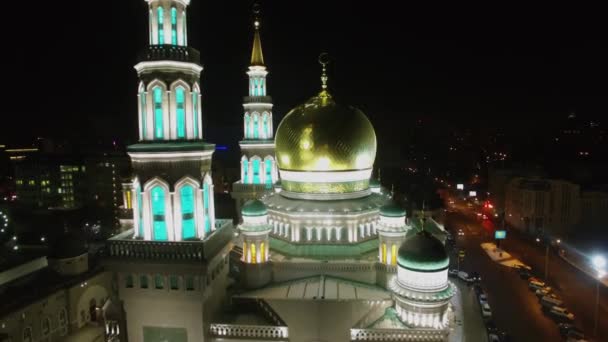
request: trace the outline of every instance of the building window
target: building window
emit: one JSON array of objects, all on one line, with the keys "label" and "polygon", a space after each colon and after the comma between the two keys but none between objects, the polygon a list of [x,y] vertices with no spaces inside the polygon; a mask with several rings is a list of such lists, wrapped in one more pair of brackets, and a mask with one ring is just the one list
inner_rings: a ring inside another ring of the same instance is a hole
[{"label": "building window", "polygon": [[256,255],[256,245],[253,243],[251,243],[250,246],[251,259],[251,263],[254,264],[257,262]]},{"label": "building window", "polygon": [[262,132],[262,137],[264,138],[268,138],[267,131],[268,133],[268,116],[265,112],[262,118],[262,127],[263,125]]},{"label": "building window", "polygon": [[184,240],[194,238],[196,237],[196,233],[194,217],[194,188],[190,185],[186,185],[181,188],[180,193],[181,200],[182,222],[182,239]]},{"label": "building window", "polygon": [[61,336],[65,336],[67,333],[67,312],[66,308],[62,308],[59,312],[58,322],[61,329],[60,332]]},{"label": "building window", "polygon": [[386,245],[384,242],[382,245],[382,253],[381,258],[382,263],[386,264],[387,262],[387,250]]},{"label": "building window", "polygon": [[194,91],[192,94],[193,112],[194,138],[197,139],[199,135],[198,130],[198,92]]},{"label": "building window", "polygon": [[396,265],[397,261],[397,246],[394,244],[393,243],[391,250],[391,265]]},{"label": "building window", "polygon": [[163,188],[159,186],[155,186],[152,190],[152,203],[153,225],[153,239],[155,240],[164,241],[168,240],[166,223],[165,220],[165,192]]},{"label": "building window", "polygon": [[51,323],[49,318],[48,317],[42,320],[41,330],[42,336],[46,336],[50,334],[50,329]]},{"label": "building window", "polygon": [[187,291],[193,291],[195,289],[194,286],[194,277],[190,276],[187,276],[186,279],[186,286],[185,286]]},{"label": "building window", "polygon": [[145,289],[149,288],[148,287],[148,276],[146,275],[140,275],[140,288]]},{"label": "building window", "polygon": [[250,118],[249,114],[246,113],[245,116],[245,138],[249,138],[251,136],[250,131]]},{"label": "building window", "polygon": [[253,135],[254,139],[257,139],[259,136],[259,126],[258,128],[259,122],[259,116],[256,112],[253,116]]},{"label": "building window", "polygon": [[161,275],[155,275],[154,284],[155,282],[155,288],[158,289],[163,289],[164,287],[164,277]]},{"label": "building window", "polygon": [[164,39],[164,11],[163,9],[160,5],[157,9],[157,13],[158,31],[158,44],[161,45],[165,44]]},{"label": "building window", "polygon": [[260,245],[260,262],[264,263],[266,261],[265,244],[263,241]]},{"label": "building window", "polygon": [[178,277],[174,275],[173,275],[171,276],[170,277],[170,286],[171,290],[178,290],[179,288],[178,281]]},{"label": "building window", "polygon": [[155,87],[153,91],[154,101],[154,137],[158,139],[162,139],[164,134],[163,127],[163,117],[162,98],[163,96],[161,87]]},{"label": "building window", "polygon": [[271,185],[273,183],[272,176],[272,160],[270,159],[266,159],[265,162],[265,182],[267,185]]},{"label": "building window", "polygon": [[22,341],[25,342],[32,342],[32,330],[29,326],[25,328],[24,329],[22,333]]},{"label": "building window", "polygon": [[256,158],[252,160],[253,178],[253,184],[259,184],[261,183],[260,178],[260,160],[257,158]]},{"label": "building window", "polygon": [[139,219],[138,220],[138,226],[139,236],[143,238],[144,236],[143,212],[143,198],[140,186],[138,184],[136,191],[137,195],[138,215]]},{"label": "building window", "polygon": [[247,159],[243,159],[242,162],[243,173],[243,177],[242,182],[245,184],[247,184],[249,179],[248,175],[249,163]]},{"label": "building window", "polygon": [[146,106],[146,96],[145,92],[141,91],[140,94],[141,115],[141,130],[142,128],[141,135],[142,139],[145,139],[146,135],[147,128],[146,123],[146,115],[147,111]]},{"label": "building window", "polygon": [[125,280],[125,287],[128,288],[133,288],[133,276],[131,274],[127,274]]},{"label": "building window", "polygon": [[185,46],[187,45],[187,40],[186,42],[187,36],[187,28],[186,13],[184,10],[182,13],[182,28],[181,26],[182,32],[182,45]]},{"label": "building window", "polygon": [[206,234],[210,233],[211,229],[210,211],[209,208],[210,198],[210,194],[209,183],[205,182],[203,186],[203,194],[204,216],[204,228],[205,234]]},{"label": "building window", "polygon": [[177,45],[177,11],[175,7],[171,7],[171,44],[173,45]]},{"label": "building window", "polygon": [[177,125],[177,138],[181,139],[186,137],[186,133],[185,102],[185,92],[183,87],[176,87],[176,103]]}]

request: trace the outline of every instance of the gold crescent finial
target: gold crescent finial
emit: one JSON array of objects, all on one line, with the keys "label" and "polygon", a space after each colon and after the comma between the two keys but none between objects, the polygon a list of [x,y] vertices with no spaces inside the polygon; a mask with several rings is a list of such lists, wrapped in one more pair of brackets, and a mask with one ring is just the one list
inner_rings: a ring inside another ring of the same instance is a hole
[{"label": "gold crescent finial", "polygon": [[327,88],[327,83],[328,79],[326,66],[329,64],[329,55],[324,52],[320,54],[319,58],[319,62],[322,66],[322,73],[321,77],[322,85],[322,89],[324,92]]}]

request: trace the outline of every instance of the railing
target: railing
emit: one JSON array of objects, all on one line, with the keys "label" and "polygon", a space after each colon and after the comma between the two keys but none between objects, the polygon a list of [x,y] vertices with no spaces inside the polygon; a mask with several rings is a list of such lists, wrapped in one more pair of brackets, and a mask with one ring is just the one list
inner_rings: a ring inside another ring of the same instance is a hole
[{"label": "railing", "polygon": [[140,53],[139,58],[140,61],[152,61],[167,60],[193,63],[200,64],[200,52],[197,50],[189,47],[170,45],[149,45],[145,50]]},{"label": "railing", "polygon": [[377,263],[375,266],[376,270],[379,271],[384,271],[388,273],[397,273],[397,266],[395,265],[388,265],[380,263]]},{"label": "railing", "polygon": [[232,186],[232,191],[245,192],[252,192],[259,193],[272,192],[273,188],[274,187],[270,184],[246,184],[238,182],[239,183],[234,183]]},{"label": "railing", "polygon": [[272,98],[269,96],[245,96],[243,99],[245,103],[268,103],[268,104],[272,103]]},{"label": "railing", "polygon": [[228,338],[232,337],[237,338],[241,337],[248,338],[262,338],[269,341],[282,340],[288,340],[288,328],[284,326],[277,327],[267,326],[243,325],[235,324],[210,324],[210,332],[211,336],[215,337]]},{"label": "railing", "polygon": [[443,330],[415,329],[351,329],[351,341],[417,341],[440,342],[444,341],[447,335],[447,331]]},{"label": "railing", "polygon": [[216,230],[205,240],[201,241],[153,241],[133,239],[134,232],[132,228],[107,240],[106,245],[106,255],[110,257],[119,258],[132,258],[154,260],[170,260],[201,261],[219,250],[217,244],[221,245],[226,242],[231,238],[231,232],[226,229],[231,224],[230,220],[217,220],[215,223]]}]

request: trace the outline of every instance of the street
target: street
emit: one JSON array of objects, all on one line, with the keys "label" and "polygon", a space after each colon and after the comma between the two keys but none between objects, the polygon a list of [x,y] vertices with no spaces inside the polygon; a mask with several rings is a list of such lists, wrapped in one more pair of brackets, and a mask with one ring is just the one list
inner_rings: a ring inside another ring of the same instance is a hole
[{"label": "street", "polygon": [[[465,258],[460,264],[460,269],[469,272],[478,271],[482,278],[482,286],[487,293],[493,313],[493,320],[499,328],[508,332],[514,341],[558,341],[563,340],[554,321],[542,312],[537,297],[528,289],[527,281],[521,279],[515,269],[500,265],[491,260],[479,245],[483,242],[493,241],[491,234],[473,215],[456,212],[447,214],[446,226],[454,229],[453,235],[456,239],[456,247],[452,253],[453,267],[456,267],[456,252],[460,249],[465,249]],[[595,284],[593,280],[568,264],[555,255],[551,255],[549,267],[549,285],[557,289],[557,293],[564,299],[565,305],[576,315],[576,324],[584,330],[587,336],[591,336],[593,331],[593,320],[595,300]],[[501,246],[516,258],[533,267],[536,276],[542,277],[544,268],[544,248],[532,244],[523,238],[509,232],[507,239]],[[600,314],[600,337],[608,336],[607,326],[606,303],[603,299]],[[456,231],[463,228],[464,236],[457,236]],[[606,289],[602,288],[602,298],[606,298]],[[603,341],[599,337],[596,341]]]}]

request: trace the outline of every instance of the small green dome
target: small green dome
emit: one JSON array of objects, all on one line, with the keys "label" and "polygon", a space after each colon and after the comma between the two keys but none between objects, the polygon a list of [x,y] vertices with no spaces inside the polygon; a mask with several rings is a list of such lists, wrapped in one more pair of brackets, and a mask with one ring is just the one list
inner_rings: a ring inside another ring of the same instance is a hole
[{"label": "small green dome", "polygon": [[267,209],[263,202],[262,202],[258,200],[251,200],[247,202],[243,205],[242,211],[242,215],[245,216],[260,216],[267,215]]},{"label": "small green dome", "polygon": [[398,265],[412,271],[427,272],[432,272],[441,271],[447,269],[449,265],[449,257],[442,242],[426,231],[422,231],[407,239],[400,247],[398,253]]},{"label": "small green dome", "polygon": [[381,216],[390,217],[405,217],[406,215],[406,211],[402,208],[393,202],[390,203],[386,205],[385,205],[380,208],[380,214]]}]

